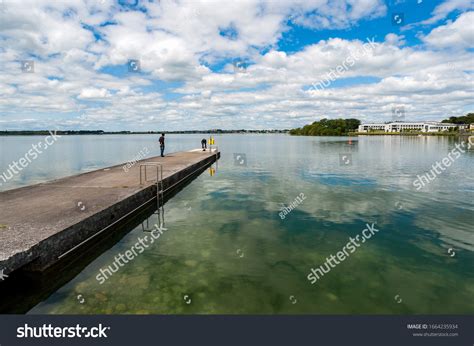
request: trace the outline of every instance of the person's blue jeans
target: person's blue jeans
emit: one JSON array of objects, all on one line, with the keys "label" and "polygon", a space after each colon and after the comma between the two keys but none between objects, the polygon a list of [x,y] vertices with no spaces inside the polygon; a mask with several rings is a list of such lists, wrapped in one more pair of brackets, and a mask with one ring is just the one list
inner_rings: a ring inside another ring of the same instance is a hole
[{"label": "person's blue jeans", "polygon": [[161,155],[161,156],[165,156],[164,155],[165,146],[164,145],[160,145]]}]

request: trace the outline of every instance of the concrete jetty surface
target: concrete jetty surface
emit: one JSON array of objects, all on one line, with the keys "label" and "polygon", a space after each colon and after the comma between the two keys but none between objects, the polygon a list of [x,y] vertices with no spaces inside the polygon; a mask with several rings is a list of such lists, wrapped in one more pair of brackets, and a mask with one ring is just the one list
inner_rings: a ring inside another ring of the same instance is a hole
[{"label": "concrete jetty surface", "polygon": [[148,162],[157,162],[163,165],[163,192],[179,187],[186,179],[209,166],[221,156],[215,148],[213,151],[194,150],[169,154],[164,157],[155,157],[140,161],[125,171],[124,164],[21,188],[0,192],[0,270],[7,274],[23,267],[33,270],[42,270],[58,261],[60,257],[100,232],[106,232],[107,228],[148,203],[152,202],[156,203],[156,167],[147,167],[147,181],[140,185],[140,164]]}]

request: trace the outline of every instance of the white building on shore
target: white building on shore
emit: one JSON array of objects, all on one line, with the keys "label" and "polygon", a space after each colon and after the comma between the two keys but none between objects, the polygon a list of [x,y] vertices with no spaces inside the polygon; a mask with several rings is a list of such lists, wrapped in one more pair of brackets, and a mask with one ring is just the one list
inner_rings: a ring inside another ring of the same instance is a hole
[{"label": "white building on shore", "polygon": [[411,131],[422,132],[438,132],[461,129],[459,130],[465,130],[469,128],[469,125],[461,124],[456,124],[436,122],[432,121],[422,122],[397,122],[379,123],[373,123],[361,124],[358,128],[358,132],[384,131],[385,132],[407,132]]}]

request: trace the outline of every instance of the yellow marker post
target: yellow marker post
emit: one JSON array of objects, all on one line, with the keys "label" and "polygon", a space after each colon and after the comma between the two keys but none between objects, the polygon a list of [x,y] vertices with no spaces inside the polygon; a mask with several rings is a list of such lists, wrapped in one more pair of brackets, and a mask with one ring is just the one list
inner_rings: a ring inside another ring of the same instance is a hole
[{"label": "yellow marker post", "polygon": [[215,143],[215,141],[213,137],[211,136],[209,140],[209,144],[212,145],[216,144]]}]

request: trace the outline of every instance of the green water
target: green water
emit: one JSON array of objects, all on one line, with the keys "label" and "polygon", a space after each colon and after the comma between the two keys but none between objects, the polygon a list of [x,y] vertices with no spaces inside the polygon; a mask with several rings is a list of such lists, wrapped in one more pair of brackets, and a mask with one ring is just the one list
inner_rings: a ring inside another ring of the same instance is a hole
[{"label": "green water", "polygon": [[[75,314],[347,314],[389,314],[474,313],[474,276],[473,185],[474,151],[467,151],[432,182],[418,192],[412,184],[417,175],[428,171],[433,163],[447,155],[460,139],[442,138],[359,137],[349,144],[347,138],[323,137],[294,137],[279,135],[224,135],[216,139],[223,156],[213,177],[208,170],[165,204],[165,232],[153,244],[116,272],[102,286],[96,278],[100,270],[112,264],[115,256],[128,250],[145,234],[140,226],[130,231],[122,240],[91,263],[75,278],[32,309],[30,313]],[[323,264],[326,258],[342,249],[349,239],[361,233],[367,223],[374,224],[380,231],[313,285],[306,279],[311,269]],[[283,204],[288,205],[302,193],[307,198],[283,219],[278,215]],[[351,154],[351,165],[342,164],[339,154]],[[150,223],[156,222],[156,216],[151,216]]]}]

